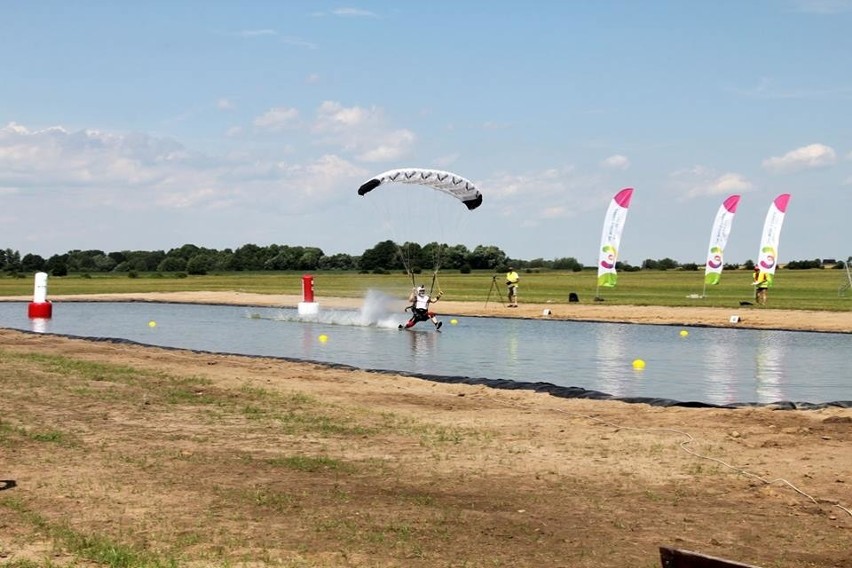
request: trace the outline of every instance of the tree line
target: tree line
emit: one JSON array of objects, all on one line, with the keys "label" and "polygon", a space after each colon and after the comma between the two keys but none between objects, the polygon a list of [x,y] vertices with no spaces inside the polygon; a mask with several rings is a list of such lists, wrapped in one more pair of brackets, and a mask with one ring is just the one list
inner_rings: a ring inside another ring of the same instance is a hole
[{"label": "tree line", "polygon": [[[33,254],[23,254],[10,248],[0,249],[0,270],[8,274],[18,274],[42,271],[55,276],[62,276],[72,273],[134,273],[153,272],[201,275],[213,272],[265,271],[310,271],[325,270],[356,271],[377,273],[405,270],[406,264],[415,273],[433,270],[439,257],[441,269],[465,272],[482,269],[502,269],[513,262],[521,268],[525,261],[511,259],[497,246],[480,245],[471,250],[462,245],[404,243],[399,245],[387,239],[364,251],[361,255],[337,254],[326,255],[322,249],[315,247],[274,244],[266,246],[246,244],[234,249],[219,250],[188,244],[168,250],[134,251],[73,250],[46,258]],[[551,268],[581,270],[584,266],[572,258],[551,260],[543,264]]]},{"label": "tree line", "polygon": [[[441,270],[453,270],[465,273],[475,270],[504,270],[510,265],[522,270],[546,269],[580,271],[585,268],[573,256],[548,260],[541,258],[529,260],[509,258],[498,246],[478,245],[472,251],[463,245],[396,243],[387,239],[364,251],[361,255],[337,254],[326,255],[320,248],[305,246],[245,244],[235,249],[218,250],[187,244],[170,250],[105,252],[101,250],[72,250],[46,259],[36,254],[23,254],[10,248],[0,249],[0,271],[10,274],[24,274],[42,271],[55,276],[64,276],[70,273],[136,273],[151,272],[202,275],[213,272],[265,271],[303,271],[334,270],[379,273],[409,269],[416,273],[433,270],[439,257]],[[650,270],[700,270],[705,266],[694,263],[681,264],[669,257],[660,260],[646,259],[638,267],[619,261],[616,268],[623,271]],[[829,264],[828,260],[815,259],[788,262],[785,267],[791,269],[822,268]],[[846,265],[832,259],[830,263],[840,269]],[[749,260],[741,268],[753,269],[754,263]],[[740,265],[726,265],[725,269],[738,269]]]}]

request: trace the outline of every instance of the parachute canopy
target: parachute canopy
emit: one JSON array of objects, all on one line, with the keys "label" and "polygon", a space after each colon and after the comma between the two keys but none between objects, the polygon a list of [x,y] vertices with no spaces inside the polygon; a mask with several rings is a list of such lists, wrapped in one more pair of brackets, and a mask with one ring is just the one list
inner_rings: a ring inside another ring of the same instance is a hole
[{"label": "parachute canopy", "polygon": [[377,175],[360,186],[357,193],[362,196],[386,183],[401,183],[428,186],[457,198],[470,210],[476,209],[482,202],[482,195],[473,183],[463,177],[453,173],[439,170],[416,168],[402,168],[387,171]]}]

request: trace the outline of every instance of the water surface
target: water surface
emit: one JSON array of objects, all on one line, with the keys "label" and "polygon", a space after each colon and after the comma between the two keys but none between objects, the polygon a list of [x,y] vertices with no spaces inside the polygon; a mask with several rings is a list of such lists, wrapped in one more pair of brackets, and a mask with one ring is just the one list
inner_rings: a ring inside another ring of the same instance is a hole
[{"label": "water surface", "polygon": [[[125,339],[145,344],[213,352],[280,357],[350,365],[359,368],[402,371],[410,373],[548,383],[603,392],[618,397],[651,397],[718,404],[751,402],[766,403],[784,400],[817,403],[852,400],[852,379],[847,358],[852,337],[844,334],[714,328],[469,317],[440,315],[445,327],[439,332],[427,321],[406,332],[396,329],[407,314],[389,312],[375,305],[361,310],[321,310],[317,317],[301,318],[295,309],[141,302],[55,302],[50,320],[29,320],[25,302],[0,302],[0,327],[85,337]],[[645,360],[645,370],[633,370],[633,360]]]}]

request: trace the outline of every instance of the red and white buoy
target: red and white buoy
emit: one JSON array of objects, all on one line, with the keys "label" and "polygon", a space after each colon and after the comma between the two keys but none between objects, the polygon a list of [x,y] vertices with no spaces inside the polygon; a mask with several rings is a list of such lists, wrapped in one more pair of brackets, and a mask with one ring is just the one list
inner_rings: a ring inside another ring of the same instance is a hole
[{"label": "red and white buoy", "polygon": [[52,304],[47,299],[47,283],[48,275],[44,272],[36,272],[34,280],[34,291],[33,300],[28,307],[28,317],[32,319],[39,318],[44,319],[48,319],[52,317]]},{"label": "red and white buoy", "polygon": [[298,312],[300,316],[306,316],[317,315],[319,310],[319,305],[314,300],[314,281],[312,275],[303,275],[302,280],[302,287],[303,301],[298,303]]}]

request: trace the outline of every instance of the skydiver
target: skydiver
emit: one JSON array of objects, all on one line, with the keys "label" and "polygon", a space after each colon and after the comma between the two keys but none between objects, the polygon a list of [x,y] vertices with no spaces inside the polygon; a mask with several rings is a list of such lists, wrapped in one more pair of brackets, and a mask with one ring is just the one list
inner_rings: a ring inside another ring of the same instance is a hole
[{"label": "skydiver", "polygon": [[412,305],[405,310],[411,309],[412,315],[405,325],[401,324],[397,327],[400,329],[408,329],[412,327],[417,323],[421,321],[431,320],[435,327],[439,331],[443,324],[437,319],[436,314],[429,309],[430,304],[439,301],[442,295],[440,291],[435,298],[431,298],[426,292],[425,286],[421,285],[413,289],[409,296],[408,300]]}]

